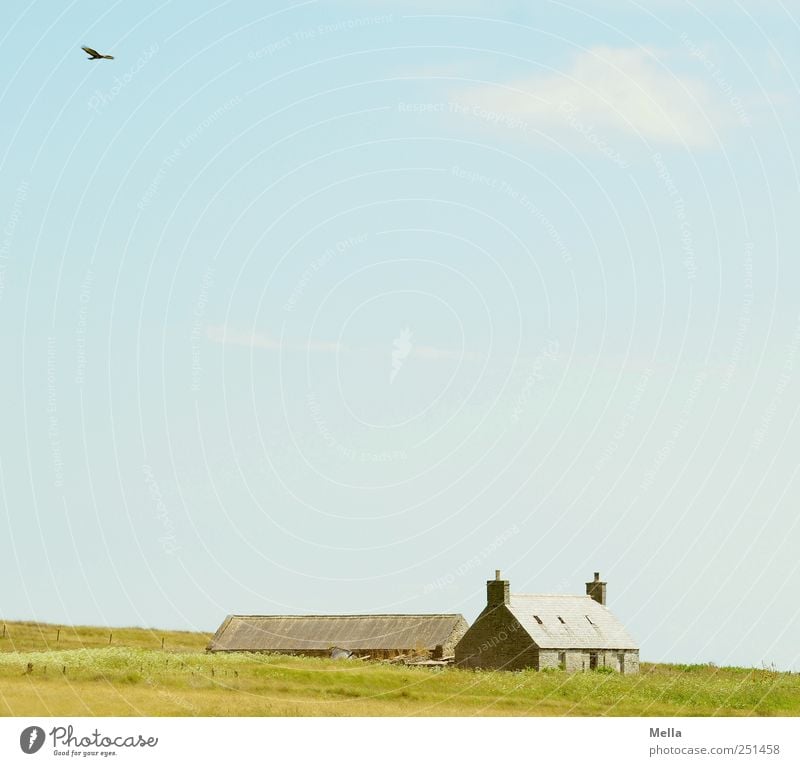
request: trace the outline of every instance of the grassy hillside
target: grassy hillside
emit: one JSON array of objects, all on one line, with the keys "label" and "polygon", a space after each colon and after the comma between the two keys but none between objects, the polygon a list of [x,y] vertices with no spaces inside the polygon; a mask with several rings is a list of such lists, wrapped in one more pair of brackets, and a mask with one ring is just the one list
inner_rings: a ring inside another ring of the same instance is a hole
[{"label": "grassy hillside", "polygon": [[0,652],[28,652],[91,648],[125,647],[130,648],[160,649],[164,638],[163,649],[174,651],[203,651],[213,634],[179,631],[166,631],[137,628],[109,628],[86,626],[71,626],[31,622],[0,622]]},{"label": "grassy hillside", "polygon": [[203,651],[209,635],[129,629],[63,628],[57,642],[58,626],[8,622],[6,637],[0,639],[0,715],[47,715],[473,715],[800,715],[800,675],[763,670],[644,664],[641,675],[626,677],[598,672],[570,675],[559,672],[479,672],[399,667],[353,661],[339,661],[272,655],[209,655]]}]

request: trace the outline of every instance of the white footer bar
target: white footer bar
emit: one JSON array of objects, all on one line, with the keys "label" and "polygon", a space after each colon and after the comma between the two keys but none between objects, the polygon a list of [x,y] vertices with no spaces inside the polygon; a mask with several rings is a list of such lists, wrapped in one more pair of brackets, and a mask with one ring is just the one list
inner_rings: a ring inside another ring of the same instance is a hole
[{"label": "white footer bar", "polygon": [[719,764],[800,764],[800,718],[299,718],[142,718],[0,718],[0,763],[88,762],[171,764],[192,762],[225,764],[236,758],[265,763],[403,766],[432,764],[443,758],[448,764],[492,766],[514,762],[535,764],[578,763],[619,766],[681,762]]}]

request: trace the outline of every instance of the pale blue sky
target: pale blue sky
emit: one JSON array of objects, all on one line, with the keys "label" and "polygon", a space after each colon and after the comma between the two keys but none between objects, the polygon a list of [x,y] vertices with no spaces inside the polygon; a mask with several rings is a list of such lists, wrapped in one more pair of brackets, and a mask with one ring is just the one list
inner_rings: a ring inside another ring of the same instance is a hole
[{"label": "pale blue sky", "polygon": [[[579,592],[596,569],[609,581],[609,603],[642,645],[643,659],[799,668],[797,476],[800,342],[797,133],[800,9],[789,3],[648,3],[396,2],[199,3],[6,2],[0,11],[0,328],[0,504],[1,616],[16,619],[214,630],[226,613],[461,612],[472,621],[484,603],[484,581],[500,567],[518,592]],[[81,44],[115,55],[114,61],[86,61]]]}]

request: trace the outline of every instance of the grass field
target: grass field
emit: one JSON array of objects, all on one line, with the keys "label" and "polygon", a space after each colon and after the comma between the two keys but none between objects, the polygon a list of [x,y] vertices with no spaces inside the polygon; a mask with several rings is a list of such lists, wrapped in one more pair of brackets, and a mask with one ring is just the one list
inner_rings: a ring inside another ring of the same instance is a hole
[{"label": "grass field", "polygon": [[0,639],[0,716],[123,716],[138,715],[259,716],[270,715],[339,716],[520,715],[703,716],[800,715],[800,675],[769,670],[644,664],[638,677],[596,672],[570,675],[560,672],[479,672],[401,667],[354,661],[337,661],[275,655],[205,654],[209,634],[113,628],[71,627],[30,623],[6,623],[6,635]]}]

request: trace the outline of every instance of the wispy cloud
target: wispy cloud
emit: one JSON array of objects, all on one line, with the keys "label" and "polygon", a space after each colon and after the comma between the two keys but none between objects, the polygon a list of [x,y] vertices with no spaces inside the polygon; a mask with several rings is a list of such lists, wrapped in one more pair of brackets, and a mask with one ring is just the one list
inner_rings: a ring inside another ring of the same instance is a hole
[{"label": "wispy cloud", "polygon": [[288,350],[311,352],[336,353],[345,349],[341,344],[333,342],[316,341],[283,343],[276,339],[263,333],[241,331],[222,326],[210,326],[206,327],[206,335],[209,340],[216,343],[268,350],[269,351],[290,351]]},{"label": "wispy cloud", "polygon": [[411,329],[407,327],[402,329],[393,342],[394,349],[391,354],[392,360],[392,368],[390,374],[390,383],[393,383],[405,360],[413,349],[412,334]]},{"label": "wispy cloud", "polygon": [[414,347],[411,352],[411,356],[425,359],[438,360],[455,360],[476,361],[482,359],[482,355],[476,352],[460,350],[439,348],[437,347],[420,345]]},{"label": "wispy cloud", "polygon": [[[303,342],[283,342],[265,333],[233,329],[222,325],[208,325],[206,329],[206,336],[209,341],[216,343],[270,351],[297,351],[327,353],[358,352],[385,355],[385,349],[377,347],[366,347],[360,348],[350,347],[340,343],[314,340]],[[404,356],[432,360],[453,360],[478,361],[485,358],[483,354],[471,351],[444,348],[428,345],[410,344]]]},{"label": "wispy cloud", "polygon": [[[665,62],[673,57],[647,49],[596,47],[577,55],[563,72],[540,74],[504,84],[460,89],[451,94],[451,100],[462,105],[478,106],[475,114],[501,115],[487,120],[510,130],[522,128],[528,134],[535,135],[537,130],[563,129],[569,115],[599,134],[633,135],[653,144],[683,144],[694,147],[711,145],[728,118],[715,95],[701,77],[686,72],[683,66],[677,69],[668,67]],[[571,143],[580,141],[575,130],[563,133]]]}]

